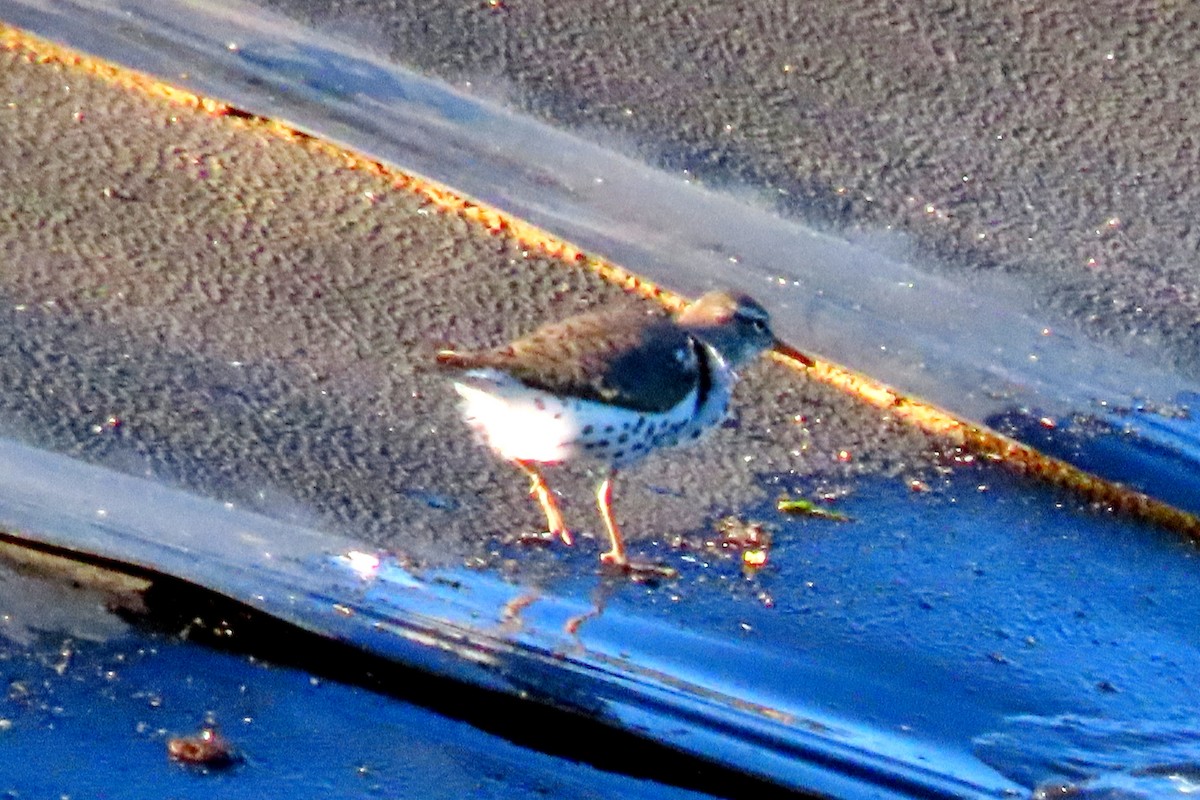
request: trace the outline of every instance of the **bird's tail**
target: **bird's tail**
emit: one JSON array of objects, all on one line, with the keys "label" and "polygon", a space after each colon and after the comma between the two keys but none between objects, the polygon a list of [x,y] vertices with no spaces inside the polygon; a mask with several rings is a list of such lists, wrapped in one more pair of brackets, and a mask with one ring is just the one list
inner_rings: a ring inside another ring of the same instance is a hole
[{"label": "bird's tail", "polygon": [[473,355],[469,353],[464,353],[448,349],[444,349],[437,352],[435,357],[437,364],[446,368],[455,369],[469,369],[477,365]]}]

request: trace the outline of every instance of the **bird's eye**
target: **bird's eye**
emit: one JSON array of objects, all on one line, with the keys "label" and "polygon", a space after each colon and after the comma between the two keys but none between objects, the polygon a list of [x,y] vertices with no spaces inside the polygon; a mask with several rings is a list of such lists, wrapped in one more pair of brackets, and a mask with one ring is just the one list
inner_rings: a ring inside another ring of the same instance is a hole
[{"label": "bird's eye", "polygon": [[759,332],[765,331],[767,327],[765,322],[758,319],[752,320],[752,325],[755,330]]}]

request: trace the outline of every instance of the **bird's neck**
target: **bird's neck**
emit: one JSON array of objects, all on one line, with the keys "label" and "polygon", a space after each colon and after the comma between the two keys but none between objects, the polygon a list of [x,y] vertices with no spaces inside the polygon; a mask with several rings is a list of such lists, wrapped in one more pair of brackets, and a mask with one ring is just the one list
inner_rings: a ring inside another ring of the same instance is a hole
[{"label": "bird's neck", "polygon": [[716,348],[699,338],[693,338],[692,342],[698,365],[698,375],[696,399],[696,417],[714,416],[718,418],[723,417],[731,396],[736,375],[731,365]]}]

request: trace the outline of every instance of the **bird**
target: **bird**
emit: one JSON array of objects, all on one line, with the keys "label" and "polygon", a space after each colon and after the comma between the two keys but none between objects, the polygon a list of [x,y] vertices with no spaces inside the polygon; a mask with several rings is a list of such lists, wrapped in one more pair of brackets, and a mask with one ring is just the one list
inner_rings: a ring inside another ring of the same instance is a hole
[{"label": "bird", "polygon": [[571,462],[582,463],[601,476],[595,498],[611,546],[599,556],[602,564],[630,572],[658,568],[631,560],[611,505],[615,475],[661,449],[695,443],[726,418],[738,370],[776,342],[767,311],[749,295],[727,291],[710,291],[672,316],[630,308],[594,310],[543,326],[501,347],[476,351],[440,350],[435,358],[442,367],[454,371],[453,388],[461,399],[460,412],[467,425],[501,458],[518,466],[531,480],[530,492],[546,515],[547,533],[570,545],[573,539],[541,468]]}]

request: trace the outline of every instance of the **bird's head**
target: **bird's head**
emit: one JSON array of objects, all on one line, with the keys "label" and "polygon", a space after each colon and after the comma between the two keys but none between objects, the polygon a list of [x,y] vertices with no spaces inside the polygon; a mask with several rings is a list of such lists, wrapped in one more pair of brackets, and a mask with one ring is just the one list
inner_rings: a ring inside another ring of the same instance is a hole
[{"label": "bird's head", "polygon": [[723,291],[714,291],[705,294],[678,314],[675,319],[680,326],[718,351],[727,362],[735,368],[747,362],[775,343],[775,337],[771,330],[768,311],[748,295]]}]

